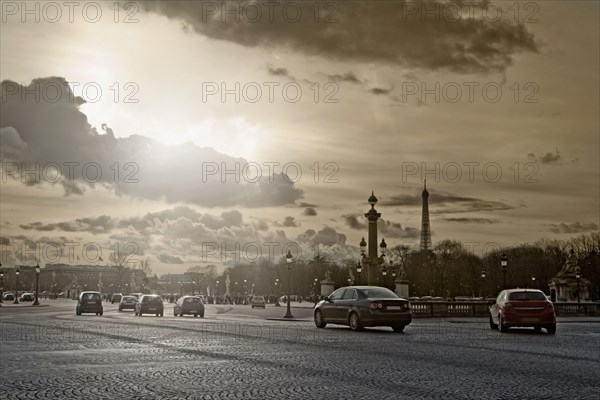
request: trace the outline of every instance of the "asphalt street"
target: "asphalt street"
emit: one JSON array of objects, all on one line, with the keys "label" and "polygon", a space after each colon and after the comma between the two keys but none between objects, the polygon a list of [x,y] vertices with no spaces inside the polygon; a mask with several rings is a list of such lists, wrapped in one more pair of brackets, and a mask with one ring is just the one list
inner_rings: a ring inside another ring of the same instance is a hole
[{"label": "asphalt street", "polygon": [[286,307],[267,306],[266,310],[240,306],[207,306],[205,318],[174,317],[171,305],[166,304],[164,317],[147,316],[135,317],[132,311],[119,312],[116,305],[105,304],[104,316],[75,316],[75,301],[63,300],[43,301],[47,307],[7,306],[0,308],[0,399],[11,399],[358,399],[598,399],[600,391],[600,322],[559,321],[556,336],[538,333],[530,329],[515,329],[505,334],[490,330],[486,319],[417,319],[402,333],[394,333],[388,328],[374,328],[355,333],[346,327],[329,325],[324,329],[317,329],[311,321],[311,308],[293,308],[295,321],[281,321]]}]

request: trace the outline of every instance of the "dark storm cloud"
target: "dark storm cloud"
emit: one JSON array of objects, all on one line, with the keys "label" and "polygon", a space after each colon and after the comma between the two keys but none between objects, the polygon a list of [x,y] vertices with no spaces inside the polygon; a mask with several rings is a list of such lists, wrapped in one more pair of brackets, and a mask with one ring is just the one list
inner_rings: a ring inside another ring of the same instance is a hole
[{"label": "dark storm cloud", "polygon": [[598,231],[598,225],[594,223],[582,223],[578,222],[571,223],[547,224],[549,227],[549,231],[555,233],[560,234],[565,233],[569,234],[585,232],[589,232]]},{"label": "dark storm cloud", "polygon": [[169,264],[181,264],[184,262],[177,256],[175,256],[164,253],[161,253],[158,257],[159,260],[164,263]]},{"label": "dark storm cloud", "polygon": [[269,75],[274,76],[280,76],[285,77],[293,81],[297,80],[294,76],[290,75],[290,74],[287,68],[279,67],[275,67],[271,65],[268,65],[267,68]]},{"label": "dark storm cloud", "polygon": [[109,216],[103,215],[92,218],[85,218],[77,219],[74,221],[45,224],[38,222],[27,224],[21,224],[20,227],[25,230],[48,231],[60,230],[66,232],[89,232],[93,234],[109,233],[115,227],[115,221]]},{"label": "dark storm cloud", "polygon": [[392,90],[392,89],[374,88],[370,89],[369,88],[369,92],[372,94],[377,95],[388,95]]},{"label": "dark storm cloud", "polygon": [[451,222],[466,223],[488,224],[492,224],[500,222],[499,221],[495,219],[483,218],[476,218],[465,217],[461,218],[442,218],[443,221]]},{"label": "dark storm cloud", "polygon": [[343,74],[339,74],[327,75],[327,76],[330,81],[339,82],[347,82],[355,84],[359,84],[363,83],[363,81],[356,77],[356,75],[352,72],[348,72]]},{"label": "dark storm cloud", "polygon": [[346,234],[338,233],[335,228],[330,227],[326,227],[317,232],[312,229],[307,230],[302,234],[297,237],[297,241],[301,243],[316,243],[330,245],[336,244],[341,245],[345,245],[346,241]]},{"label": "dark storm cloud", "polygon": [[363,230],[367,229],[367,224],[363,222],[360,222],[357,216],[353,215],[346,215],[342,216],[346,224],[352,229],[359,230]]},{"label": "dark storm cloud", "polygon": [[[247,162],[240,158],[235,158],[216,152],[213,148],[199,147],[188,143],[180,145],[166,145],[143,136],[133,135],[126,138],[116,138],[110,128],[103,126],[104,135],[90,126],[85,115],[77,108],[80,102],[73,95],[65,78],[34,79],[27,87],[9,81],[2,81],[2,101],[0,105],[0,158],[5,162],[26,163],[28,169],[38,162],[40,172],[49,165],[59,166],[60,174],[54,174],[55,169],[50,169],[49,179],[31,174],[13,174],[9,175],[30,185],[45,181],[63,185],[65,195],[81,194],[87,189],[100,185],[114,190],[117,194],[146,199],[163,200],[169,203],[182,202],[211,207],[240,205],[250,207],[264,207],[291,204],[303,197],[303,191],[295,187],[291,181],[278,172],[269,177],[265,173],[258,182],[252,183],[231,175],[223,175],[223,171],[237,169],[241,171]],[[48,88],[59,88],[63,95],[58,100],[40,94]],[[165,132],[170,135],[177,132]]]},{"label": "dark storm cloud", "polygon": [[318,214],[316,210],[314,208],[310,207],[306,208],[305,208],[302,214],[302,215],[307,216],[315,216]]},{"label": "dark storm cloud", "polygon": [[548,152],[542,156],[540,157],[537,156],[533,153],[529,153],[528,156],[529,159],[543,164],[556,165],[561,163],[562,162],[562,158],[560,153],[558,149],[556,149],[554,153],[552,152]]},{"label": "dark storm cloud", "polygon": [[[474,12],[461,11],[462,18],[441,18],[437,21],[431,17],[422,22],[421,13],[414,15],[408,9],[437,8],[440,13],[447,7],[444,2],[422,1],[411,2],[403,1],[370,2],[366,1],[332,2],[315,23],[313,2],[293,2],[293,13],[282,13],[285,2],[278,2],[272,13],[269,7],[260,2],[251,3],[238,1],[214,2],[161,0],[140,2],[147,11],[158,13],[183,22],[187,28],[213,39],[227,41],[248,47],[262,47],[268,49],[290,49],[312,56],[316,55],[335,60],[374,63],[381,63],[434,70],[447,69],[459,72],[478,72],[503,71],[510,65],[515,54],[525,51],[538,51],[533,35],[520,23],[515,23],[509,18],[491,22],[481,17],[486,2],[471,3]],[[257,18],[256,9],[248,10],[250,4],[260,9],[261,15]],[[225,9],[240,11],[228,14]]]},{"label": "dark storm cloud", "polygon": [[[382,236],[390,238],[418,238],[420,235],[420,230],[417,228],[409,227],[403,228],[401,224],[380,218],[378,222],[378,228]],[[365,230],[368,228],[367,223],[359,221],[360,217],[355,215],[343,215],[344,222],[352,229],[357,230]]]},{"label": "dark storm cloud", "polygon": [[[429,203],[430,213],[434,214],[455,213],[479,211],[500,211],[514,209],[515,207],[500,201],[491,201],[472,197],[468,197],[441,192],[430,192]],[[422,206],[422,200],[421,194],[406,194],[393,196],[388,200],[380,201],[383,206]]]},{"label": "dark storm cloud", "polygon": [[277,226],[288,227],[295,227],[300,226],[295,222],[295,218],[290,216],[286,216],[284,220],[281,224],[277,224]]},{"label": "dark storm cloud", "polygon": [[420,237],[420,229],[412,227],[403,228],[401,224],[393,222],[386,220],[380,219],[378,226],[380,232],[383,237],[396,238],[408,238],[412,239]]}]

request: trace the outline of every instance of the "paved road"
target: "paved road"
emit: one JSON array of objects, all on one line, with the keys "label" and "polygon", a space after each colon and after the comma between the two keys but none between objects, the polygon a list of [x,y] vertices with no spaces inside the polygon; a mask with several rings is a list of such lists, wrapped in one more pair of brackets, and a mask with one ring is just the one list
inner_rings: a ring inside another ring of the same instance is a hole
[{"label": "paved road", "polygon": [[[404,334],[396,334],[387,328],[353,332],[343,326],[318,329],[309,321],[272,321],[265,318],[281,317],[286,309],[270,307],[263,311],[240,306],[207,306],[206,318],[174,317],[168,304],[163,317],[134,317],[132,312],[117,312],[116,306],[106,305],[103,318],[92,315],[74,316],[74,301],[56,300],[48,307],[0,307],[0,398],[13,399],[255,399],[347,399],[354,398],[387,399],[597,399],[600,392],[600,323],[559,323],[556,336],[525,330],[515,330],[506,334],[491,331],[482,320],[468,320],[458,323],[436,319],[418,319],[408,326]],[[310,309],[293,309],[295,317],[310,318]]]}]

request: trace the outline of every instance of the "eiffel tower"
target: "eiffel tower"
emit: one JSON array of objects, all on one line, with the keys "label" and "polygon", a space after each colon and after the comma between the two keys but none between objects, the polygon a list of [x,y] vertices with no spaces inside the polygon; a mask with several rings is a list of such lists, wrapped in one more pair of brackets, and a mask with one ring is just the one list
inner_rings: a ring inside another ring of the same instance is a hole
[{"label": "eiffel tower", "polygon": [[428,202],[429,194],[426,188],[426,179],[424,182],[424,188],[422,192],[422,221],[420,243],[420,250],[423,251],[431,250],[432,246],[431,237],[429,215]]}]

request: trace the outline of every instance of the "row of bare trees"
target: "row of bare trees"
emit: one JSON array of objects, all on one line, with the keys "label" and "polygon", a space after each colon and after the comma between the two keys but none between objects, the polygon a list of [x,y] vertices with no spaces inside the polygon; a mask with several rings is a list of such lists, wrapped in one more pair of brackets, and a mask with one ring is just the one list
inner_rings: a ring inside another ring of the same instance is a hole
[{"label": "row of bare trees", "polygon": [[[437,243],[431,251],[422,252],[405,245],[397,245],[388,250],[386,258],[386,268],[388,272],[395,271],[397,276],[409,281],[411,297],[425,295],[447,297],[465,296],[474,297],[494,297],[504,287],[533,287],[549,292],[548,283],[564,266],[571,251],[581,271],[582,278],[590,282],[590,295],[592,300],[600,300],[600,262],[599,258],[600,238],[598,232],[576,236],[568,240],[553,240],[543,239],[532,243],[520,244],[505,248],[495,247],[479,249],[469,244],[453,240],[445,240]],[[253,263],[239,263],[228,268],[219,275],[215,266],[193,267],[188,271],[202,287],[210,287],[211,293],[223,295],[226,290],[226,274],[230,280],[229,291],[232,295],[257,294],[283,295],[287,292],[288,271],[284,258],[276,262],[264,259]],[[320,283],[328,272],[337,287],[357,282],[356,266],[357,260],[348,259],[340,260],[325,252],[321,252],[311,260],[295,260],[290,270],[292,294],[304,296],[320,293]],[[389,272],[383,281],[385,286],[394,287],[393,275]],[[500,264],[500,255],[507,255],[508,265],[504,273]]]}]

